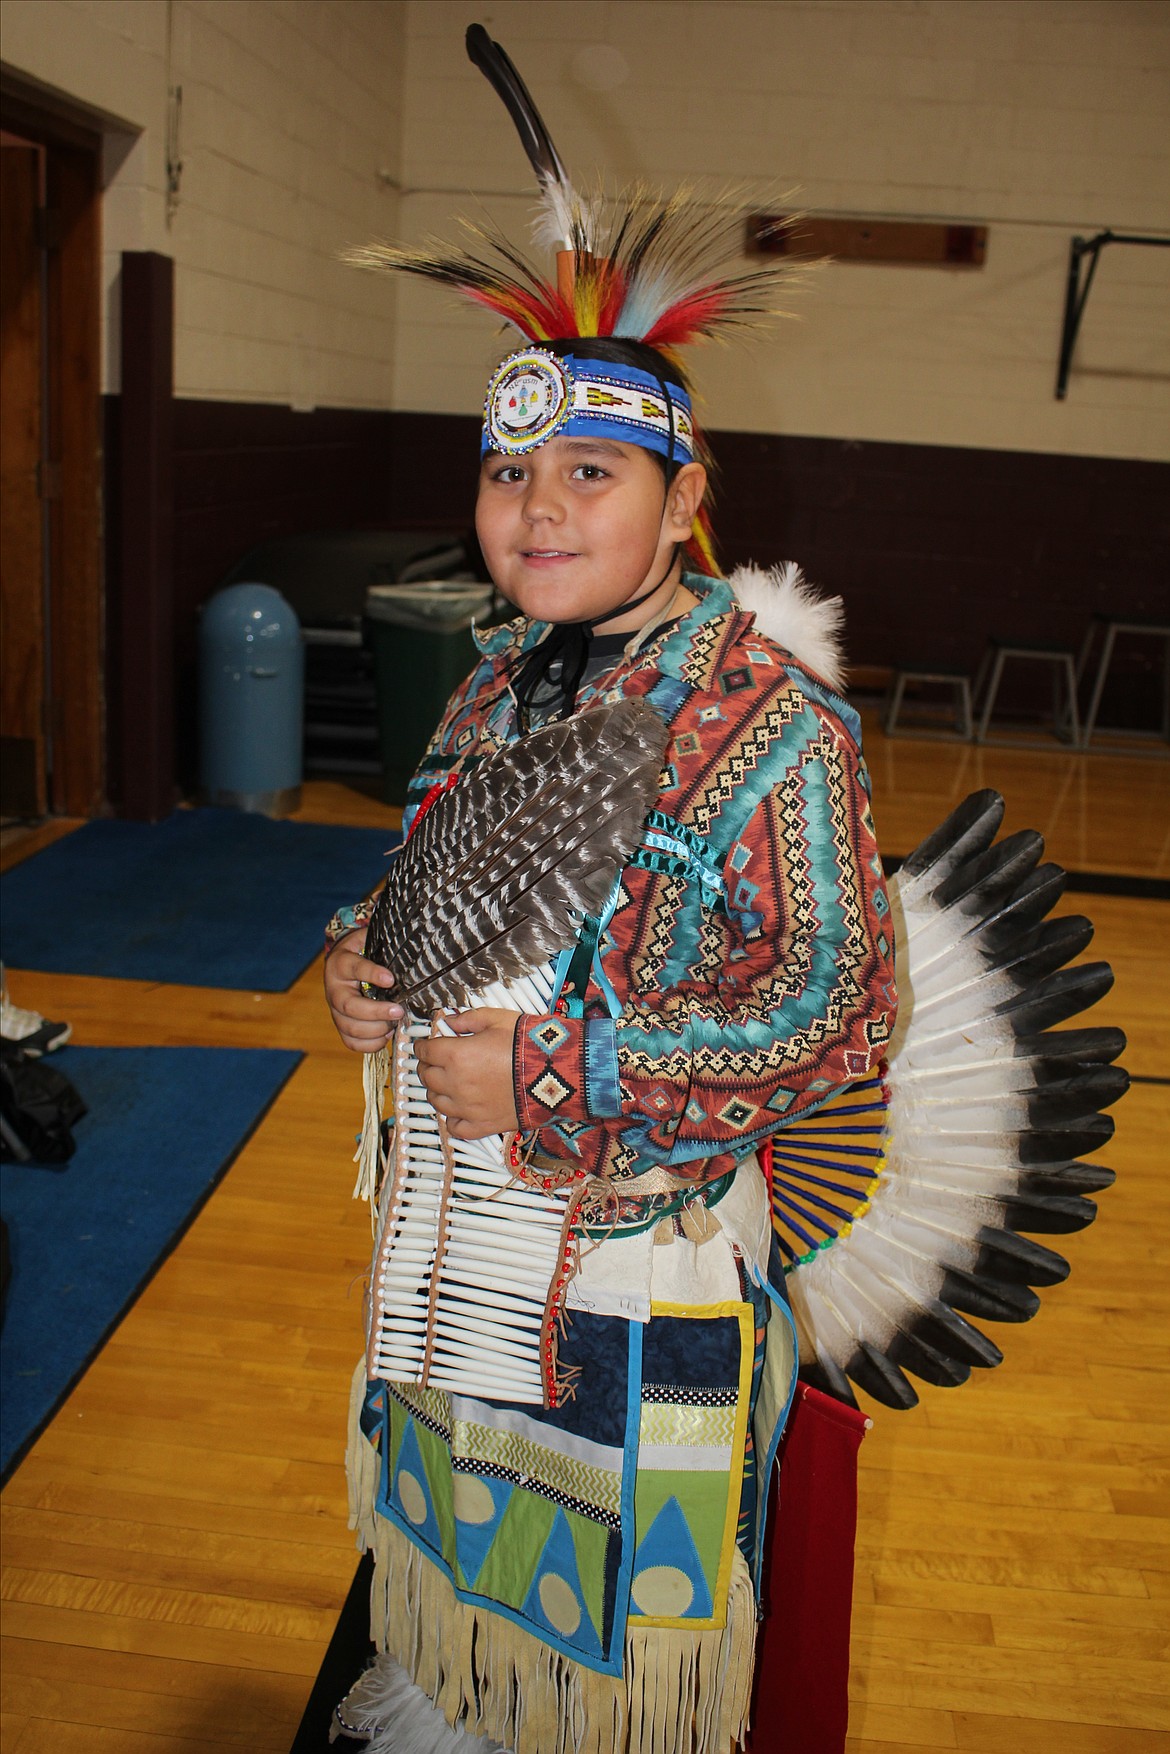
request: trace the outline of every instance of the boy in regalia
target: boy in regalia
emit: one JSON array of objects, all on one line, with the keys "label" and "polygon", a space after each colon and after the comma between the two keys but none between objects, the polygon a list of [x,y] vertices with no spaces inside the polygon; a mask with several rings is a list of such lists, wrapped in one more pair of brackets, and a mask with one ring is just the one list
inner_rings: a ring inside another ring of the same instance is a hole
[{"label": "boy in regalia", "polygon": [[[477,638],[481,661],[450,702],[409,791],[405,830],[424,801],[495,751],[546,725],[621,699],[642,699],[667,727],[666,756],[653,811],[602,917],[584,921],[557,999],[542,1015],[478,1006],[450,1019],[455,1034],[417,1042],[421,1079],[452,1140],[516,1134],[535,1162],[587,1181],[574,1223],[581,1259],[559,1338],[559,1368],[573,1395],[545,1408],[364,1378],[356,1384],[349,1464],[355,1524],[375,1557],[374,1626],[381,1657],[339,1709],[338,1731],[397,1750],[410,1711],[420,1713],[424,1746],[463,1748],[474,1735],[522,1754],[727,1754],[744,1739],[750,1698],[767,1485],[795,1381],[795,1350],[757,1147],[835,1091],[878,1073],[894,1019],[892,944],[856,716],[837,691],[838,656],[797,580],[757,575],[740,585],[757,612],[746,609],[710,559],[705,455],[676,348],[755,306],[758,273],[715,282],[694,254],[696,213],[634,197],[603,255],[577,247],[571,298],[533,277],[488,281],[472,259],[384,251],[384,265],[448,279],[507,316],[527,340],[492,373],[485,408],[475,526],[492,580],[520,615]],[[370,902],[331,921],[325,987],[342,1040],[365,1055],[386,1047],[400,1019],[387,970],[363,955]]]},{"label": "boy in regalia", "polygon": [[[467,48],[511,111],[541,186],[547,235],[563,244],[554,285],[501,235],[475,227],[464,251],[371,249],[358,260],[451,285],[509,323],[525,343],[492,373],[485,404],[476,525],[490,574],[519,617],[478,637],[480,663],[452,698],[409,791],[405,864],[428,874],[446,796],[466,827],[489,773],[538,776],[529,822],[547,847],[542,751],[600,747],[602,719],[651,725],[663,761],[625,767],[636,832],[600,905],[574,906],[545,976],[479,989],[444,1023],[396,1003],[386,909],[345,907],[330,924],[325,988],[342,1039],[366,1058],[367,1146],[378,1141],[381,1067],[393,1040],[398,1123],[379,1187],[362,1171],[379,1213],[367,1365],[355,1375],[348,1463],[353,1525],[374,1557],[374,1662],[336,1712],[335,1734],[366,1740],[375,1754],[731,1754],[747,1733],[770,1480],[802,1361],[802,1405],[833,1438],[817,1449],[802,1418],[784,1508],[804,1564],[790,1627],[808,1658],[807,1604],[839,1634],[816,1648],[814,1676],[774,1657],[763,1683],[793,1745],[844,1748],[852,1457],[863,1423],[850,1382],[894,1408],[915,1405],[911,1376],[951,1386],[1002,1355],[969,1317],[1019,1323],[1069,1270],[1060,1254],[1018,1233],[1079,1230],[1113,1171],[1076,1160],[1110,1135],[1103,1111],[1126,1089],[1120,1030],[1058,1027],[1109,990],[1107,964],[1062,967],[1088,943],[1089,921],[1044,920],[1064,881],[1034,834],[996,841],[1004,800],[976,792],[911,855],[885,890],[855,715],[839,693],[838,603],[817,603],[792,568],[719,577],[711,545],[706,453],[677,349],[768,310],[784,259],[721,273],[742,245],[745,208],[637,192],[609,203],[578,198],[526,89],[501,48],[473,25]],[[455,1165],[493,1200],[464,1199],[497,1253],[464,1243],[446,1334],[435,1337],[443,1273],[393,1201],[428,1158],[455,1210]],[[504,847],[502,884],[526,890],[546,854],[491,821],[482,831]],[[531,1242],[534,1207],[567,1245],[550,1268]],[[893,904],[907,995],[894,1043]],[[402,1362],[398,1318],[425,1340],[423,1368]],[[535,1294],[540,1340],[535,1350],[517,1314]],[[458,935],[500,937],[498,910]],[[387,1291],[397,1248],[411,1296]],[[831,1514],[817,1497],[812,1478],[834,1481]],[[434,882],[458,903],[463,876]],[[590,769],[565,769],[590,799]]]}]

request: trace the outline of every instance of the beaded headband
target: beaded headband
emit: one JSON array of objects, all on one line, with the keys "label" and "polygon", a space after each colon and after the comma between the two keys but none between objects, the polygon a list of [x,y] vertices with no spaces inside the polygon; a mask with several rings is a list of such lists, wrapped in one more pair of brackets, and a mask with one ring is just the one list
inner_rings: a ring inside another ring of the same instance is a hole
[{"label": "beaded headband", "polygon": [[513,455],[527,454],[557,436],[598,437],[630,443],[659,452],[670,460],[693,461],[695,438],[690,399],[684,387],[624,363],[561,355],[534,346],[506,356],[493,375],[486,394],[481,450]]}]

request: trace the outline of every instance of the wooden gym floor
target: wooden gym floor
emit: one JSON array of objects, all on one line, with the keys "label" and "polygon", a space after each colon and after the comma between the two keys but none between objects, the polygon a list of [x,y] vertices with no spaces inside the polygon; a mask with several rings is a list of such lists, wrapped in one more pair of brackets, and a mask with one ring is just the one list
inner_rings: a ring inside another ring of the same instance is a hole
[{"label": "wooden gym floor", "polygon": [[[304,1049],[304,1061],[209,1202],[14,1475],[3,1496],[3,1744],[6,1754],[189,1754],[231,1748],[286,1754],[354,1570],[342,1472],[346,1386],[360,1343],[360,1284],[368,1248],[368,1217],[350,1200],[352,1140],[362,1103],[357,1061],[339,1045],[321,1001],[317,963],[286,995],[257,995],[9,972],[15,1002],[72,1020],[79,1043],[272,1045]],[[1097,894],[1066,897],[1065,911],[1089,911],[1099,927],[1093,952],[1114,962],[1118,985],[1093,1016],[1129,1030],[1128,1067],[1139,1080],[1118,1110],[1118,1135],[1106,1158],[1119,1172],[1094,1228],[1067,1241],[1074,1271],[1028,1328],[996,1331],[1008,1361],[956,1392],[927,1390],[909,1415],[878,1408],[862,1453],[849,1753],[1150,1754],[1169,1745],[1170,1521],[1167,1517],[1167,1132],[1170,1127],[1170,903]],[[1170,876],[1170,761],[888,740],[872,727],[868,739],[882,846],[903,855],[969,790],[990,783],[1009,797],[1008,828],[1039,826],[1054,858],[1079,871]],[[335,783],[306,787],[305,819],[380,825],[392,819],[384,807]],[[9,851],[18,858],[69,825],[53,824]]]}]

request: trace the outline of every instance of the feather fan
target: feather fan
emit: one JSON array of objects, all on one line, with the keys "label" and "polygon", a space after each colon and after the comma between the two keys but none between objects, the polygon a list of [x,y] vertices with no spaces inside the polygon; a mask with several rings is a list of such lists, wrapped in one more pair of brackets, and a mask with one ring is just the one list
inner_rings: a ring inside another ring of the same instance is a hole
[{"label": "feather fan", "polygon": [[599,911],[638,838],[658,788],[666,741],[666,726],[646,703],[632,698],[560,721],[488,756],[421,816],[393,865],[369,926],[366,954],[396,974],[392,996],[417,1013],[463,1005],[482,987],[533,969],[573,941],[583,916]]},{"label": "feather fan", "polygon": [[508,1754],[498,1741],[474,1735],[464,1727],[452,1728],[438,1708],[388,1652],[380,1652],[361,1675],[335,1713],[335,1722],[347,1724],[349,1733],[343,1732],[345,1746],[350,1736],[362,1738],[361,1754]]},{"label": "feather fan", "polygon": [[1113,1125],[1104,1111],[1124,1093],[1129,1079],[1114,1062],[1125,1046],[1121,1031],[1109,1028],[1052,1029],[1101,998],[1113,979],[1106,963],[1064,965],[1087,946],[1093,930],[1084,918],[1045,919],[1065,883],[1060,867],[1040,864],[1044,842],[1030,831],[996,842],[1004,801],[988,790],[971,796],[908,858],[888,887],[898,938],[899,1019],[886,1075],[847,1086],[815,1113],[774,1135],[771,1168],[775,1233],[786,1267],[806,1375],[842,1399],[853,1400],[850,1380],[884,1403],[907,1408],[917,1400],[910,1376],[947,1386],[1000,1361],[1000,1349],[969,1320],[1027,1321],[1040,1306],[1036,1290],[1062,1281],[1069,1269],[1062,1255],[1020,1233],[1061,1234],[1084,1228],[1097,1214],[1088,1195],[1111,1185],[1112,1170],[1079,1160],[1108,1142]]}]

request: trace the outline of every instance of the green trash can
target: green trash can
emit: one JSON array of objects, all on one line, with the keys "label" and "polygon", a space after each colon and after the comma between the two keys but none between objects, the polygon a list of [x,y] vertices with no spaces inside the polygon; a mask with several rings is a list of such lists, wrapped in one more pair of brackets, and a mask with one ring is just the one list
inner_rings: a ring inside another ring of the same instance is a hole
[{"label": "green trash can", "polygon": [[472,621],[484,622],[490,617],[492,586],[468,581],[442,580],[370,587],[364,604],[374,663],[384,800],[401,805],[406,799],[407,788],[452,692],[474,667],[478,657],[471,633]]}]

